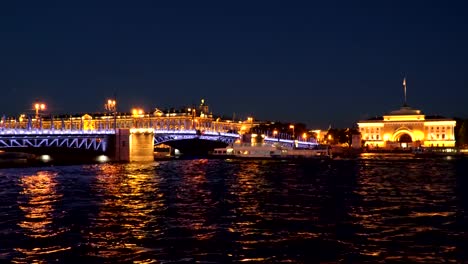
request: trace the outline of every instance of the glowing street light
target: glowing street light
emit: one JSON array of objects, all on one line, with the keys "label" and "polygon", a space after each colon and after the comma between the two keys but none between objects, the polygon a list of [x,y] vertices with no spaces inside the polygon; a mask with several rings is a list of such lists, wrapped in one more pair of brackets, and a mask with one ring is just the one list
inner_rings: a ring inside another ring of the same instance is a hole
[{"label": "glowing street light", "polygon": [[46,109],[46,105],[43,103],[36,103],[35,102],[34,107],[36,114],[36,120],[39,116],[39,111],[44,111]]},{"label": "glowing street light", "polygon": [[115,112],[116,110],[116,100],[110,99],[108,99],[106,104],[105,105],[105,109],[111,112]]},{"label": "glowing street light", "polygon": [[[275,130],[273,132],[274,138],[277,138],[278,132],[279,131]],[[278,136],[278,140],[279,142],[279,138]]]},{"label": "glowing street light", "polygon": [[305,133],[304,132],[302,136],[304,141],[306,141],[307,137],[307,134]]},{"label": "glowing street light", "polygon": [[106,104],[104,105],[106,110],[110,112],[114,115],[114,129],[117,129],[116,114],[117,114],[116,111],[117,108],[116,107],[117,103],[115,99],[108,99]]},{"label": "glowing street light", "polygon": [[135,108],[133,109],[132,110],[132,116],[135,117],[141,117],[144,113],[145,112],[141,109],[139,108]]},{"label": "glowing street light", "polygon": [[46,108],[46,104],[38,102],[36,102],[33,106],[35,110],[35,114],[37,125],[38,128],[42,126],[41,123],[41,121],[39,119],[39,111],[44,111]]},{"label": "glowing street light", "polygon": [[[133,108],[131,112],[132,113],[132,117],[137,118],[145,117],[144,116],[144,111],[140,108]],[[134,127],[138,127],[138,124],[141,123],[141,122],[135,119],[133,122],[134,122]]]},{"label": "glowing street light", "polygon": [[289,128],[292,129],[292,137],[295,138],[295,133],[294,129],[295,129],[294,125],[290,125]]}]

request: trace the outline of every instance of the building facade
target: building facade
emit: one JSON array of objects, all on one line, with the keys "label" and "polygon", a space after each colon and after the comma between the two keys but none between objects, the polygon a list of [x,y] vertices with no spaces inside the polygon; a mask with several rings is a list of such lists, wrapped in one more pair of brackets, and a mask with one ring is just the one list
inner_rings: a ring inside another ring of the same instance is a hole
[{"label": "building facade", "polygon": [[455,133],[454,133],[456,122],[455,120],[445,118],[437,116],[426,116],[419,110],[411,108],[405,104],[404,106],[383,116],[372,119],[357,122],[365,147],[371,148],[381,148],[392,149],[399,148],[432,147],[455,147]]}]

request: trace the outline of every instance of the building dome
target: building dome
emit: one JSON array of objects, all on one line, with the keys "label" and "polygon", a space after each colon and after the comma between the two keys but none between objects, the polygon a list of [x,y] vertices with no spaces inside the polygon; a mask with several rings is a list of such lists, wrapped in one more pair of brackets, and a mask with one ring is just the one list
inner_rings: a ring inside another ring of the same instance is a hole
[{"label": "building dome", "polygon": [[422,111],[408,106],[402,106],[400,109],[396,110],[390,112],[389,115],[417,115],[422,114]]}]

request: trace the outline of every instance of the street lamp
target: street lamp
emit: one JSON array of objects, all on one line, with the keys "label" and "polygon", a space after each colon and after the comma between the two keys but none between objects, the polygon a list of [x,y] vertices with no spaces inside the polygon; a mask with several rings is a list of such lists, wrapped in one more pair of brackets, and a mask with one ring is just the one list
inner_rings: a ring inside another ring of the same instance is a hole
[{"label": "street lamp", "polygon": [[106,104],[105,105],[105,109],[110,112],[114,115],[114,127],[115,131],[117,129],[116,124],[116,100],[114,99],[108,99]]},{"label": "street lamp", "polygon": [[294,125],[290,125],[289,128],[292,129],[292,133],[293,147],[294,148],[296,147],[295,136],[295,132],[294,127],[295,129]]},{"label": "street lamp", "polygon": [[39,116],[39,110],[43,111],[44,109],[45,111],[46,105],[43,103],[35,103],[34,108],[35,108],[36,116],[36,120]]},{"label": "street lamp", "polygon": [[141,117],[143,114],[144,113],[142,109],[137,108],[133,108],[135,109],[132,109],[132,113],[133,117]]},{"label": "street lamp", "polygon": [[304,141],[306,141],[307,137],[307,134],[305,133],[304,132],[302,136]]},{"label": "street lamp", "polygon": [[292,134],[293,140],[295,137],[295,133],[294,129],[295,129],[294,125],[290,125],[289,128],[292,129]]},{"label": "street lamp", "polygon": [[[273,132],[274,138],[277,138],[278,132],[279,131],[275,130]],[[278,140],[279,142],[279,138],[278,136]]]},{"label": "street lamp", "polygon": [[[199,121],[196,118],[196,110],[194,107],[192,110],[191,108],[192,112],[192,116],[191,114],[192,122],[192,129],[195,129],[196,131],[197,127],[196,128],[197,124],[195,123]],[[190,107],[189,110],[190,111]]]},{"label": "street lamp", "polygon": [[36,102],[34,105],[36,121],[38,125],[39,128],[39,111],[44,111],[46,109],[46,105],[43,103]]},{"label": "street lamp", "polygon": [[[132,117],[136,118],[143,117],[144,115],[144,111],[142,109],[138,108],[133,108],[132,111]],[[133,126],[137,127],[138,125],[138,120],[135,120],[135,124],[137,124]]]}]

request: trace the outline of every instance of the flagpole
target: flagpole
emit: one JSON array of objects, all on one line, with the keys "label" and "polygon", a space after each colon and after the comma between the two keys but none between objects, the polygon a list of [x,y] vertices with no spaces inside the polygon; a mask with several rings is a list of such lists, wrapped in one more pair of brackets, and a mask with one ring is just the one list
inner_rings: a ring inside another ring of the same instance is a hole
[{"label": "flagpole", "polygon": [[405,76],[403,80],[404,96],[404,106],[407,106],[407,101],[406,86],[406,78]]}]

